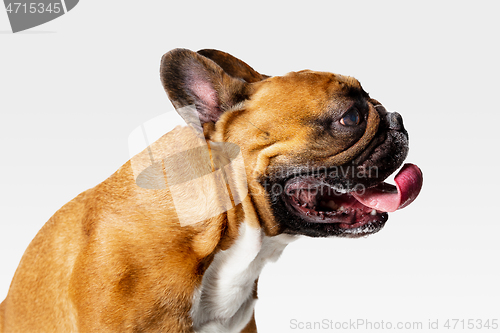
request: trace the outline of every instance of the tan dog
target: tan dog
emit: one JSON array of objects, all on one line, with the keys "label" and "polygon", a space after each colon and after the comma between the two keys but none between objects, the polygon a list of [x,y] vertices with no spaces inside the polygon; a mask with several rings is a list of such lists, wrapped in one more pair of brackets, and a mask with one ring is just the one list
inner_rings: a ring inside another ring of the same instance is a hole
[{"label": "tan dog", "polygon": [[243,62],[223,52],[212,50],[193,51],[177,49],[162,56],[161,79],[171,101],[191,126],[170,131],[99,185],[82,193],[63,207],[45,224],[24,254],[5,301],[0,305],[0,332],[257,332],[253,314],[258,276],[265,263],[278,258],[287,244],[299,235],[318,237],[335,236],[359,237],[376,232],[386,223],[387,213],[407,205],[417,196],[422,184],[422,174],[415,165],[406,165],[396,178],[397,189],[381,182],[401,165],[408,152],[407,134],[399,114],[389,113],[363,90],[358,81],[350,77],[306,70],[277,77],[261,75]]}]

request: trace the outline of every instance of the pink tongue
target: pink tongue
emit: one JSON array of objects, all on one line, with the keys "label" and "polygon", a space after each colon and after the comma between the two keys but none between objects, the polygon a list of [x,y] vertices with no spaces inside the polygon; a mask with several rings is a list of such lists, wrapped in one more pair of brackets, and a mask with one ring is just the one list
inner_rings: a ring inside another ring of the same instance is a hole
[{"label": "pink tongue", "polygon": [[423,182],[423,176],[421,170],[415,165],[406,163],[396,176],[395,179],[396,186],[391,185],[384,183],[372,188],[366,189],[364,194],[352,193],[355,198],[361,203],[367,207],[381,211],[392,212],[405,207],[415,200],[421,189]]}]

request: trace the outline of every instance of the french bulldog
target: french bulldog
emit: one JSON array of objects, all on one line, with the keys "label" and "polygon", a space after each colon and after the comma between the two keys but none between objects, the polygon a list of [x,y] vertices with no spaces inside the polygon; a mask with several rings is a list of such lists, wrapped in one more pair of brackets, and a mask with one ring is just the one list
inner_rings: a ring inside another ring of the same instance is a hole
[{"label": "french bulldog", "polygon": [[400,115],[388,112],[377,100],[370,98],[355,78],[331,73],[305,70],[272,77],[259,73],[244,62],[224,52],[208,49],[195,52],[185,49],[174,49],[161,58],[160,77],[168,97],[188,124],[167,133],[121,167],[105,181],[79,195],[61,208],[42,228],[27,249],[15,274],[7,297],[0,306],[0,332],[257,332],[254,314],[259,273],[267,262],[277,260],[286,246],[300,236],[357,238],[379,232],[388,220],[388,213],[407,206],[418,196],[423,182],[422,171],[414,164],[405,164],[395,177],[395,187],[383,181],[401,167],[408,153],[408,135]]}]

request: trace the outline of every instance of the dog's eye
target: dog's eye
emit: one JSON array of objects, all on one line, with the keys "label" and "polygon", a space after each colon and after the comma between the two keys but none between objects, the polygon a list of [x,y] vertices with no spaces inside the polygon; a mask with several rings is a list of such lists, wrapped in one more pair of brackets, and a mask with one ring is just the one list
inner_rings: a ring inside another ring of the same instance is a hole
[{"label": "dog's eye", "polygon": [[359,124],[360,122],[360,115],[358,110],[354,107],[353,107],[340,119],[340,123],[345,126],[355,126]]}]

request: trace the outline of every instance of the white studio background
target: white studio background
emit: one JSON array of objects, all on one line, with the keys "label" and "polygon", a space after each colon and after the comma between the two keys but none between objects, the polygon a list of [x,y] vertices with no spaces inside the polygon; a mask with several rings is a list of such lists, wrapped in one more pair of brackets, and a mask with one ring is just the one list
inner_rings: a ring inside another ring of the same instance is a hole
[{"label": "white studio background", "polygon": [[401,112],[410,135],[410,154],[407,161],[419,165],[424,173],[424,186],[420,197],[404,210],[391,214],[384,231],[365,239],[302,239],[290,245],[277,263],[267,265],[259,281],[259,299],[256,311],[259,332],[334,331],[329,329],[301,330],[298,325],[321,321],[421,322],[426,332],[429,320],[444,323],[446,319],[500,320],[500,253],[498,203],[499,85],[499,36],[498,3],[494,1],[402,2],[318,1],[296,2],[182,2],[150,1],[146,2],[82,0],[71,12],[53,21],[19,34],[11,34],[6,12],[0,9],[0,302],[6,296],[10,282],[23,253],[33,237],[54,212],[78,194],[104,180],[128,160],[128,136],[138,125],[173,109],[160,83],[158,72],[161,55],[178,46],[195,50],[214,47],[239,57],[260,72],[278,76],[294,70],[309,69],[334,72],[357,77],[370,95],[383,103],[388,110]]}]

